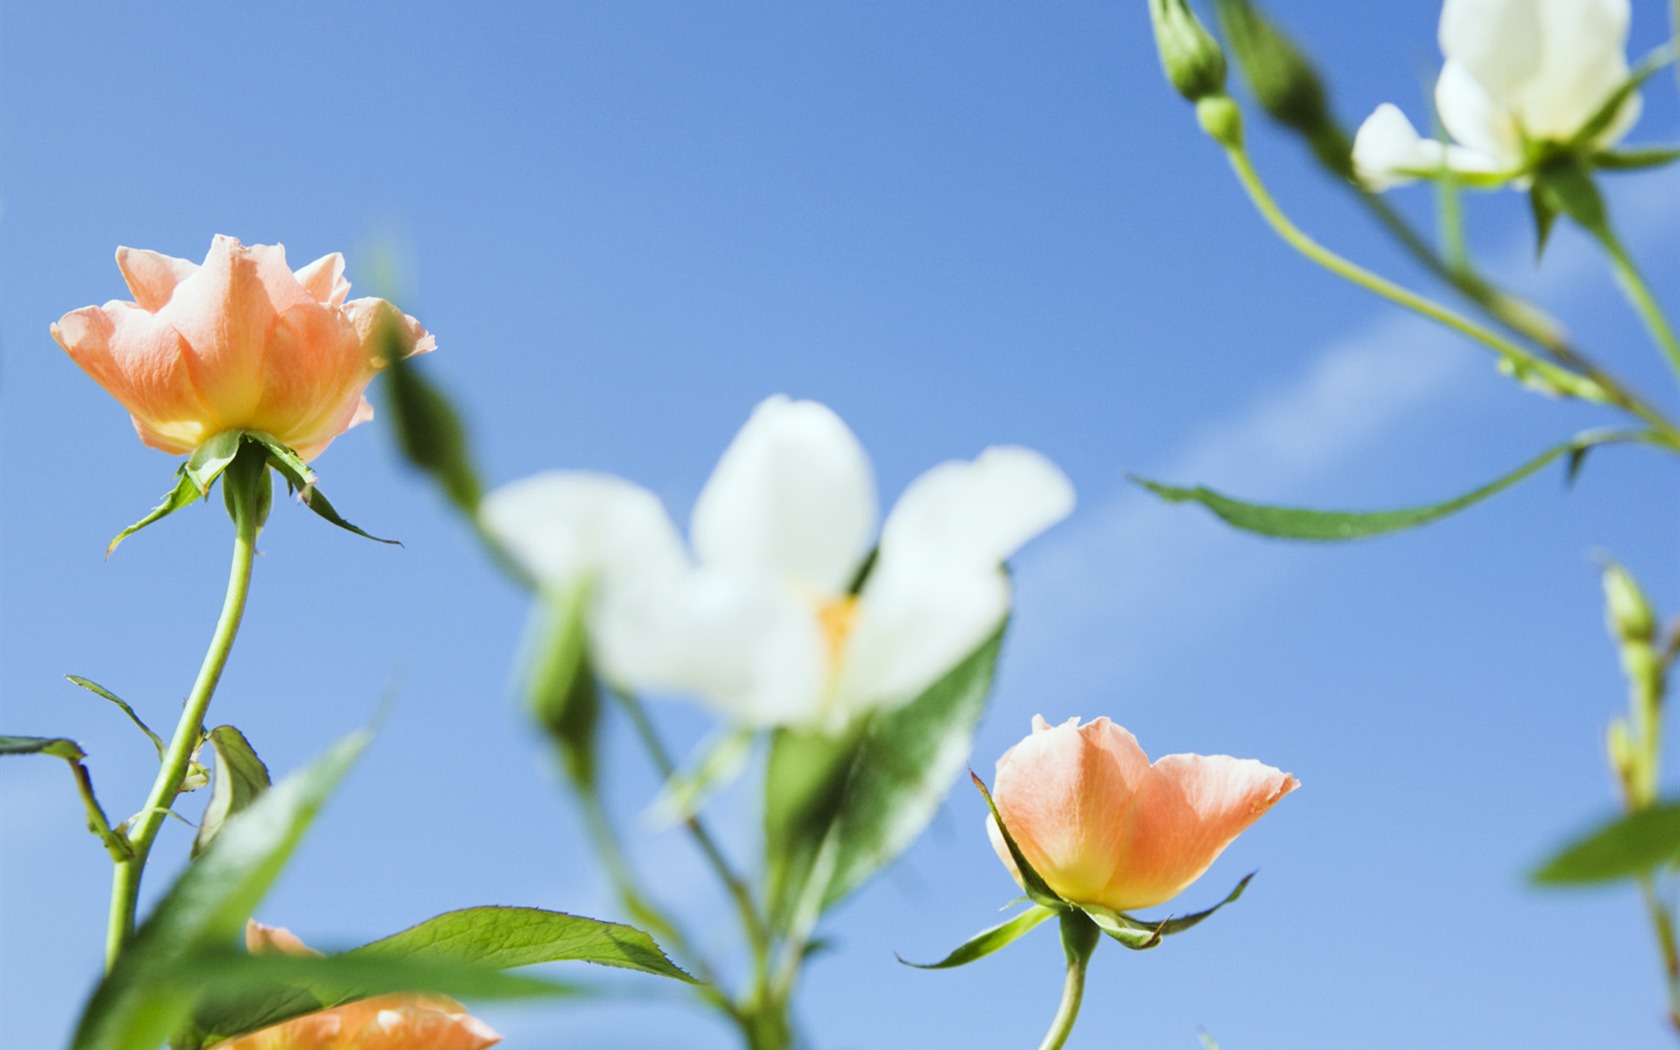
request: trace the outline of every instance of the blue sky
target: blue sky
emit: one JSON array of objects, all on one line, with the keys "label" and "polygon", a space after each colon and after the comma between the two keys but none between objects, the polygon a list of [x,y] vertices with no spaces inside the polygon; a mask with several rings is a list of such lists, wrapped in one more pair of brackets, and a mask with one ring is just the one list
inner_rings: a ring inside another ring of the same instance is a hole
[{"label": "blue sky", "polygon": [[[885,501],[929,464],[1006,441],[1042,449],[1074,478],[1081,508],[1015,560],[1018,614],[973,762],[983,775],[1037,714],[1115,717],[1149,749],[1253,756],[1296,773],[1305,786],[1246,835],[1183,900],[1198,907],[1261,868],[1244,901],[1156,953],[1099,952],[1075,1046],[1194,1046],[1200,1025],[1230,1050],[1331,1047],[1666,1045],[1656,960],[1633,893],[1537,894],[1521,874],[1557,840],[1610,807],[1599,740],[1622,689],[1601,624],[1593,551],[1620,557],[1670,610],[1680,606],[1670,468],[1640,450],[1606,449],[1571,492],[1550,472],[1463,517],[1411,536],[1327,550],[1260,542],[1136,494],[1126,470],[1291,502],[1383,507],[1469,489],[1601,416],[1516,391],[1481,351],[1400,315],[1298,259],[1266,233],[1156,67],[1143,4],[354,4],[114,6],[67,0],[0,13],[0,473],[0,723],[6,732],[76,736],[113,814],[137,807],[151,776],[150,747],[112,711],[61,680],[69,672],[101,681],[165,724],[188,686],[221,599],[230,529],[216,505],[179,514],[102,559],[105,543],[168,487],[173,461],[137,443],[124,413],[56,349],[46,328],[65,311],[126,294],[111,257],[119,243],[200,259],[215,232],[286,246],[294,266],[339,249],[365,293],[378,246],[397,246],[405,305],[439,338],[426,368],[458,397],[493,482],[560,465],[620,472],[657,490],[680,519],[751,405],[774,391],[827,401],[873,454]],[[527,609],[424,483],[404,470],[378,422],[343,438],[315,464],[337,507],[403,549],[368,545],[282,504],[265,532],[249,618],[211,717],[241,727],[275,771],[292,769],[371,716],[394,681],[398,699],[380,735],[260,913],[325,947],[356,944],[454,906],[507,902],[620,918],[509,684]],[[982,835],[980,801],[959,790],[919,846],[831,919],[838,952],[813,963],[800,1011],[817,1047],[1032,1045],[1049,1021],[1060,985],[1060,947],[1049,930],[953,973],[908,972],[892,957],[932,958],[992,921],[1016,892]],[[0,1046],[60,1045],[98,967],[109,870],[59,763],[18,759],[0,765]],[[1586,244],[1565,231],[1536,272],[1520,196],[1473,198],[1471,238],[1503,277],[1536,290],[1606,359],[1674,405],[1671,384]],[[1436,59],[1432,5],[1273,4],[1324,61],[1348,122],[1391,99],[1419,118]],[[479,1010],[517,1046],[729,1047],[730,1033],[645,981],[602,1003]],[[1329,242],[1391,274],[1418,276],[1294,145],[1254,120],[1253,152],[1288,209]],[[1617,178],[1612,202],[1671,310],[1680,310],[1680,182],[1672,172]],[[679,838],[646,833],[636,853],[713,944],[730,947],[728,916]],[[629,740],[613,739],[614,806],[631,826],[658,788]],[[741,858],[754,846],[750,783],[718,800],[722,834]],[[1657,80],[1636,139],[1679,138],[1673,79]],[[697,708],[662,704],[660,721],[685,746],[708,731]],[[1633,51],[1661,41],[1660,4],[1636,4]],[[156,891],[191,832],[171,826],[147,887]],[[1427,222],[1426,191],[1395,198]]]}]

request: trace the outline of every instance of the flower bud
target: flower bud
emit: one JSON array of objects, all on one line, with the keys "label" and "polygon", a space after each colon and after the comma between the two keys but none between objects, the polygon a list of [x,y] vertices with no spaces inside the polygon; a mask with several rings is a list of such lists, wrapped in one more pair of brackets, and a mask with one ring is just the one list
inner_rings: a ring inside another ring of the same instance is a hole
[{"label": "flower bud", "polygon": [[1656,620],[1647,598],[1631,575],[1618,564],[1611,562],[1605,566],[1602,580],[1606,599],[1606,623],[1613,637],[1624,643],[1652,644],[1656,635]]},{"label": "flower bud", "polygon": [[1149,8],[1162,67],[1172,86],[1191,102],[1223,94],[1226,77],[1226,60],[1220,47],[1183,0],[1149,0]]},{"label": "flower bud", "polygon": [[1224,147],[1236,149],[1243,145],[1243,121],[1241,109],[1228,95],[1213,95],[1202,98],[1195,104],[1199,122],[1204,131]]}]

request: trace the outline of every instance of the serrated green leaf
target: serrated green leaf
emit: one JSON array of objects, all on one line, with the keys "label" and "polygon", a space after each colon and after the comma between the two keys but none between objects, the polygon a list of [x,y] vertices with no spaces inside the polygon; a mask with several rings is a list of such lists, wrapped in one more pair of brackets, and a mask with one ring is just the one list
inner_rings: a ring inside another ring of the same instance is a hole
[{"label": "serrated green leaf", "polygon": [[1662,146],[1643,146],[1601,151],[1591,155],[1590,163],[1593,167],[1613,171],[1638,170],[1664,166],[1680,159],[1680,147]]},{"label": "serrated green leaf", "polygon": [[190,855],[196,859],[211,842],[229,817],[245,809],[272,784],[268,770],[242,733],[232,726],[222,725],[209,731],[207,739],[216,754],[216,766],[210,795]]},{"label": "serrated green leaf", "polygon": [[240,813],[228,820],[208,850],[178,877],[94,991],[78,1023],[71,1050],[156,1050],[190,1015],[197,997],[177,985],[176,968],[195,954],[235,944],[248,917],[269,888],[325,800],[366,745],[369,734],[360,731],[348,737],[308,767],[282,780]]},{"label": "serrated green leaf", "polygon": [[160,758],[164,755],[166,748],[164,741],[139,717],[130,705],[112,692],[89,680],[75,675],[65,675],[66,679],[78,686],[112,703],[121,709],[127,716],[153,743]]},{"label": "serrated green leaf", "polygon": [[1532,878],[1537,884],[1553,886],[1590,884],[1632,878],[1651,871],[1680,857],[1680,801],[1668,801],[1634,813],[1609,819],[1557,852],[1533,873]]},{"label": "serrated green leaf", "polygon": [[780,730],[773,734],[767,763],[765,819],[769,900],[773,915],[783,916],[795,900],[803,896],[817,855],[832,835],[833,869],[821,905],[830,908],[909,846],[927,825],[970,756],[973,736],[990,690],[1004,627],[909,705],[876,715],[836,737],[817,731]]},{"label": "serrated green leaf", "polygon": [[1550,448],[1506,475],[1462,495],[1442,502],[1411,508],[1372,512],[1328,511],[1251,503],[1235,499],[1202,486],[1174,487],[1130,474],[1130,479],[1167,502],[1197,502],[1230,525],[1243,530],[1276,538],[1325,542],[1349,541],[1402,531],[1434,522],[1471,506],[1530,476],[1560,457],[1606,443],[1650,440],[1649,433],[1637,431],[1597,431],[1584,433],[1566,443]]},{"label": "serrated green leaf", "polygon": [[1012,943],[1057,913],[1055,909],[1035,905],[1005,922],[987,929],[971,938],[938,962],[927,964],[913,963],[898,956],[898,961],[905,965],[922,969],[943,969],[965,965],[990,954]]},{"label": "serrated green leaf", "polygon": [[[193,1028],[203,1038],[226,1038],[280,1023],[298,1015],[392,991],[426,990],[471,997],[506,997],[521,994],[522,978],[501,978],[494,973],[501,970],[556,961],[584,961],[693,983],[693,979],[669,961],[650,936],[629,926],[535,908],[479,907],[447,912],[394,935],[341,954],[308,961],[277,977],[274,963],[269,970],[250,968],[256,978],[210,1000],[195,1014]],[[575,987],[545,981],[530,986],[537,994],[576,993]]]},{"label": "serrated green leaf", "polygon": [[45,754],[76,763],[87,756],[76,742],[67,738],[55,738],[28,736],[0,736],[0,755]]}]

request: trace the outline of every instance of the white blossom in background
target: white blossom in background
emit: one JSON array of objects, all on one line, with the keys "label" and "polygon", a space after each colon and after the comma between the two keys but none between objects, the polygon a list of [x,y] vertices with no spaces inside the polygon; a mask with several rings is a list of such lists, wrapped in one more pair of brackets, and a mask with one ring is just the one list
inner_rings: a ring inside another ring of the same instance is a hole
[{"label": "white blossom in background", "polygon": [[[1454,144],[1443,144],[1421,137],[1410,121],[1392,104],[1381,105],[1361,126],[1354,140],[1353,161],[1362,183],[1380,191],[1445,168],[1484,184],[1521,178],[1533,158],[1530,143],[1569,144],[1631,74],[1625,55],[1630,15],[1629,0],[1445,0],[1438,34],[1445,62],[1435,89],[1436,112]],[[1600,149],[1615,144],[1637,119],[1641,103],[1635,91],[1621,105],[1612,120],[1588,145]]]},{"label": "white blossom in background", "polygon": [[[856,437],[830,409],[777,395],[761,403],[724,453],[696,502],[690,526],[691,554],[675,546],[675,529],[650,526],[644,513],[652,495],[624,481],[610,492],[597,479],[583,486],[574,474],[540,475],[491,494],[484,521],[522,563],[541,580],[594,578],[588,628],[602,673],[631,688],[694,693],[738,725],[840,728],[861,714],[911,701],[982,644],[1002,622],[1010,605],[1010,583],[1001,566],[1021,545],[1072,511],[1073,488],[1061,471],[1035,451],[1009,446],[989,448],[974,460],[941,463],[910,484],[875,538],[878,515],[872,467]],[[873,549],[877,554],[860,589],[852,590]]]}]

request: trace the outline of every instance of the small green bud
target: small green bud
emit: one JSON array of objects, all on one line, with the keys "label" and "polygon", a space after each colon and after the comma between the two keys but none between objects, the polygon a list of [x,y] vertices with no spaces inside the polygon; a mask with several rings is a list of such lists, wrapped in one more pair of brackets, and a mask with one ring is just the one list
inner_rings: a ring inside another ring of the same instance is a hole
[{"label": "small green bud", "polygon": [[1219,23],[1259,105],[1276,120],[1311,137],[1335,126],[1328,107],[1326,90],[1317,72],[1300,49],[1248,0],[1215,0]]},{"label": "small green bud", "polygon": [[1197,116],[1203,130],[1223,146],[1233,149],[1242,148],[1244,136],[1244,127],[1241,109],[1230,97],[1221,94],[1204,97],[1196,103]]},{"label": "small green bud", "polygon": [[1149,8],[1162,67],[1170,83],[1190,102],[1199,102],[1204,98],[1223,94],[1227,70],[1225,57],[1218,44],[1189,8],[1185,0],[1149,0]]},{"label": "small green bud", "polygon": [[1603,580],[1606,602],[1606,622],[1612,636],[1624,643],[1636,643],[1647,647],[1655,640],[1657,628],[1655,616],[1645,595],[1631,575],[1617,563],[1611,562],[1604,567]]}]

